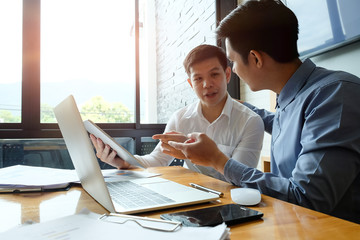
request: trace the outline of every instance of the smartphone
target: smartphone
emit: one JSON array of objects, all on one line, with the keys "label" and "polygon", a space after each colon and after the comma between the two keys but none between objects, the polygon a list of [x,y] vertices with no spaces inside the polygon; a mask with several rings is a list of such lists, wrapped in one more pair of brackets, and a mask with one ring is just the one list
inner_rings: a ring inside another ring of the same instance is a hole
[{"label": "smartphone", "polygon": [[162,219],[180,222],[185,226],[197,227],[204,226],[215,226],[224,222],[228,225],[231,225],[261,218],[264,214],[260,212],[237,204],[228,204],[224,205],[206,208],[194,210],[172,213],[159,215]]}]

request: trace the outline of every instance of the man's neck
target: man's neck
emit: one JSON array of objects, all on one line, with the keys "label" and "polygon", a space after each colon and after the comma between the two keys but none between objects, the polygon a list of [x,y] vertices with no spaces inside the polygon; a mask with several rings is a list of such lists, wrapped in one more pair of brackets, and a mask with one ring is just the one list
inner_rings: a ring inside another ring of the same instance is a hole
[{"label": "man's neck", "polygon": [[211,123],[217,119],[221,114],[223,110],[225,104],[228,96],[226,95],[220,103],[215,106],[209,106],[202,104],[201,103],[201,108],[203,116]]},{"label": "man's neck", "polygon": [[[276,76],[277,80],[277,84],[273,84],[274,89],[270,89],[272,90],[278,94],[280,94],[280,93],[282,89],[286,84],[293,74],[295,73],[302,63],[299,58],[289,63],[282,64],[278,64],[277,68],[276,69],[277,74]],[[275,73],[272,75],[275,76]]]}]

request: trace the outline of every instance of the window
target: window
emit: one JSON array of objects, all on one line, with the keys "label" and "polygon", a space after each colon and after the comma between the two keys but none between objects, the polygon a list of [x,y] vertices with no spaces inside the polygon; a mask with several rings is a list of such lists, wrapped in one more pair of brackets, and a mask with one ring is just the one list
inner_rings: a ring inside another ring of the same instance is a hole
[{"label": "window", "polygon": [[152,91],[156,88],[155,47],[155,36],[151,33],[155,28],[154,13],[146,12],[154,7],[144,0],[129,1],[107,0],[54,0],[50,1],[40,0],[5,0],[0,2],[0,29],[5,37],[0,38],[0,63],[2,67],[0,71],[0,85],[3,92],[0,96],[0,138],[45,138],[62,137],[51,109],[69,94],[73,94],[79,106],[83,119],[92,119],[114,137],[132,137],[136,139],[136,150],[140,149],[140,138],[163,132],[164,124],[148,124],[156,122],[156,96]]},{"label": "window", "polygon": [[69,94],[73,94],[79,106],[83,119],[90,119],[95,122],[106,123],[134,123],[135,75],[135,61],[134,20],[135,6],[134,1],[123,2],[116,0],[54,0],[41,2],[41,54],[40,58],[41,100],[41,123],[56,123],[52,108]]},{"label": "window", "polygon": [[140,56],[139,60],[140,74],[140,110],[141,108],[140,117],[141,123],[158,123],[157,114],[157,73],[156,68],[157,70],[156,61],[157,63],[156,54],[156,36],[154,33],[156,32],[155,25],[155,9],[154,2],[146,0],[141,0],[139,6],[139,50]]},{"label": "window", "polygon": [[1,34],[0,43],[0,87],[1,91],[0,98],[0,123],[21,123],[21,95],[22,51],[21,53],[22,45],[22,0],[4,0],[0,2],[0,30]]}]

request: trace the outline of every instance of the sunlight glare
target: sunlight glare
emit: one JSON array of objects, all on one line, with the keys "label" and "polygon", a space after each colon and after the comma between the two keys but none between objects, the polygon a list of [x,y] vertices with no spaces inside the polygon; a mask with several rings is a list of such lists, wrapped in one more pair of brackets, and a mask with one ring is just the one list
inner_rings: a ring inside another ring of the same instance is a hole
[{"label": "sunlight glare", "polygon": [[[133,82],[134,63],[134,41],[130,35],[131,27],[134,21],[134,12],[126,7],[127,2],[115,0],[63,0],[59,1],[42,1],[42,13],[41,30],[42,48],[47,50],[41,52],[41,82],[68,82],[80,79],[86,79],[89,83],[93,82],[110,83]],[[114,29],[116,25],[120,29]]]},{"label": "sunlight glare", "polygon": [[4,84],[7,83],[12,83],[21,82],[21,77],[22,45],[22,0],[10,0],[8,1],[0,1],[0,30],[2,34],[0,41],[0,64],[1,68],[0,75],[0,83]]}]

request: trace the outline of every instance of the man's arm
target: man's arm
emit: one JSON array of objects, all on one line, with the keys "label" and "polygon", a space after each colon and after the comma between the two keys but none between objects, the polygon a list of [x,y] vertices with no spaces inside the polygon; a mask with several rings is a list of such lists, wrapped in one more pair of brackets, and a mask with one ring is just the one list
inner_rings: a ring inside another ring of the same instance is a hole
[{"label": "man's arm", "polygon": [[[190,140],[184,143],[175,142],[169,141],[170,145],[180,150],[195,164],[212,167],[224,175],[226,180],[238,186],[245,187],[257,188],[264,194],[286,201],[323,212],[327,213],[331,213],[337,203],[354,180],[359,171],[358,160],[354,154],[350,151],[340,152],[335,148],[326,151],[327,153],[320,166],[316,167],[317,157],[320,153],[316,152],[309,153],[302,156],[293,172],[293,176],[289,178],[280,177],[271,173],[264,173],[255,168],[252,168],[227,157],[217,148],[215,143],[203,133],[194,133],[189,135]],[[336,174],[334,171],[337,171],[340,157],[344,157],[348,158],[350,163],[343,166],[341,171]],[[309,175],[313,170],[313,177]],[[333,184],[336,180],[337,184]],[[328,188],[335,188],[330,190]]]},{"label": "man's arm", "polygon": [[248,103],[244,102],[243,103],[244,105],[259,115],[263,121],[265,129],[266,132],[270,134],[272,133],[272,129],[274,116],[274,113],[266,110],[264,109],[260,109]]},{"label": "man's arm", "polygon": [[233,151],[229,157],[246,165],[252,167],[257,167],[262,147],[263,142],[264,130],[264,125],[262,120],[259,116],[255,115],[250,118],[243,127],[242,132],[241,138]]},{"label": "man's arm", "polygon": [[[153,151],[149,154],[141,156],[137,155],[135,155],[136,158],[141,161],[144,165],[148,167],[161,166],[168,166],[170,162],[174,159],[174,157],[181,159],[180,156],[176,155],[176,156],[165,154],[161,146],[164,144],[161,142],[159,142]],[[164,132],[172,132],[173,130],[177,130],[178,126],[177,122],[179,117],[178,116],[177,112],[175,112],[170,118],[167,124],[166,125]],[[181,151],[175,150],[178,154],[181,154]],[[153,137],[153,139],[157,139],[155,138]]]},{"label": "man's arm", "polygon": [[[341,151],[335,148],[306,154],[300,157],[291,177],[285,178],[269,173],[264,173],[254,168],[250,168],[234,160],[230,159],[224,167],[224,175],[226,180],[237,186],[256,188],[260,190],[263,194],[319,211],[330,214],[342,199],[346,192],[353,188],[352,184],[358,176],[359,172],[359,164],[358,156],[352,152],[347,150]],[[348,201],[349,209],[354,208],[355,202]],[[322,156],[320,160],[318,162],[318,156]],[[339,161],[341,159],[347,159],[343,162]],[[320,162],[319,166],[314,164]]]}]

